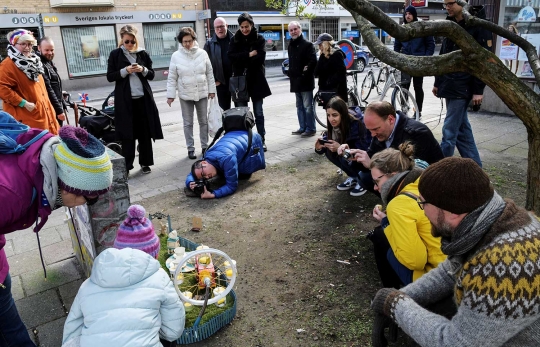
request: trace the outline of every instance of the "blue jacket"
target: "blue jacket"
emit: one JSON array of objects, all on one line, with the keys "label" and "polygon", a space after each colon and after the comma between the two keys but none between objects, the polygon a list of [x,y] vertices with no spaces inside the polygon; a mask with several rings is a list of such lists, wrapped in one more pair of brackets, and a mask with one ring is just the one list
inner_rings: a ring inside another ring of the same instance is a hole
[{"label": "blue jacket", "polygon": [[64,326],[63,345],[73,344],[82,347],[116,347],[127,346],[161,347],[160,338],[170,341],[178,339],[183,333],[185,322],[185,314],[184,307],[168,275],[160,266],[158,261],[146,253],[136,249],[127,248],[120,250],[110,248],[103,251],[94,261],[91,277],[82,284],[73,303]]},{"label": "blue jacket", "polygon": [[[435,45],[435,41],[433,36],[423,37],[415,38],[406,42],[402,42],[396,39],[394,45],[394,51],[408,55],[419,56],[432,56],[434,53]],[[405,16],[406,12],[410,12],[413,16],[413,22],[418,21],[416,9],[412,6],[408,6],[405,10],[403,15],[404,23],[406,23]]]},{"label": "blue jacket", "polygon": [[[249,174],[266,168],[262,140],[259,134],[253,133],[251,150],[249,155],[239,164],[248,149],[248,135],[247,131],[236,130],[228,132],[211,147],[205,152],[205,159],[217,169],[219,174],[225,178],[226,184],[213,192],[216,198],[220,198],[234,193],[238,186],[238,174]],[[189,183],[195,181],[194,177],[189,173],[186,179],[185,185],[189,188]]]}]

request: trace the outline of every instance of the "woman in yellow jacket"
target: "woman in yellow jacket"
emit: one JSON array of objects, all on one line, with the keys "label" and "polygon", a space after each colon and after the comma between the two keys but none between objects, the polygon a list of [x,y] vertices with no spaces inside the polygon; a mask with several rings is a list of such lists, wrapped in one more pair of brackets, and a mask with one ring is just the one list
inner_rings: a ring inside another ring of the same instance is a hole
[{"label": "woman in yellow jacket", "polygon": [[379,192],[386,207],[386,214],[379,204],[373,210],[373,217],[382,224],[367,236],[374,244],[376,261],[380,276],[384,286],[398,288],[413,282],[445,260],[446,256],[441,251],[441,240],[431,234],[431,224],[417,202],[418,193],[418,183],[423,170],[417,166],[413,157],[414,147],[409,141],[400,145],[399,150],[389,148],[374,155],[371,159],[370,167],[375,189]]}]

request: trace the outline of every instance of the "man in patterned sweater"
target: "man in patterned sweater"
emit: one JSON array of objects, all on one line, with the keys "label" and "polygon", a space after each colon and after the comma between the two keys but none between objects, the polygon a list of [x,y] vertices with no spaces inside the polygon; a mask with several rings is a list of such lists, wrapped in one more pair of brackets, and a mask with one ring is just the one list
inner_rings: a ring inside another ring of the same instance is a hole
[{"label": "man in patterned sweater", "polygon": [[[442,251],[449,256],[447,260],[415,282],[399,290],[388,288],[378,290],[371,307],[376,313],[373,335],[373,346],[385,346],[384,328],[395,323],[407,334],[422,346],[436,347],[441,346],[540,346],[540,223],[535,216],[508,199],[502,199],[493,189],[488,176],[473,160],[450,157],[431,165],[421,176],[419,186],[420,197],[418,202],[431,222],[433,235],[442,237]],[[452,294],[457,305],[457,313],[450,319],[431,312],[424,308]]]}]

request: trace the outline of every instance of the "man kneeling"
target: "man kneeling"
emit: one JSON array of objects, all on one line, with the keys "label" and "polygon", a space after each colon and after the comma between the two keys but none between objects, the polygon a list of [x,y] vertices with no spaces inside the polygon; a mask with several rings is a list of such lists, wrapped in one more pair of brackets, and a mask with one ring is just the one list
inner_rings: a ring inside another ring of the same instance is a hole
[{"label": "man kneeling", "polygon": [[[186,179],[186,187],[199,195],[203,199],[220,198],[234,193],[238,186],[238,180],[242,178],[249,178],[252,173],[265,168],[265,161],[262,140],[259,134],[253,132],[251,148],[248,148],[249,138],[248,131],[238,130],[228,132],[213,146],[208,148],[203,159],[195,162],[192,166],[191,172]],[[224,178],[225,184],[212,192],[207,189],[208,185],[208,180],[219,175]]]}]

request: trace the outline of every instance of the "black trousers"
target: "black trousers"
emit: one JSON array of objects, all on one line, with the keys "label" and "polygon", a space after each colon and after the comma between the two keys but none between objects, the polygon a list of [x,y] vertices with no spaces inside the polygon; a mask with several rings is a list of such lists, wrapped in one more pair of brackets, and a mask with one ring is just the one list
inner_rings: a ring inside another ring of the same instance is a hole
[{"label": "black trousers", "polygon": [[175,347],[177,346],[176,341],[167,341],[163,339],[160,339],[160,341],[164,347]]},{"label": "black trousers", "polygon": [[409,90],[411,82],[411,78],[412,80],[415,94],[415,98],[418,106],[418,111],[422,113],[422,107],[424,98],[423,83],[423,77],[421,76],[410,76],[402,72],[402,86],[408,90]]},{"label": "black trousers", "polygon": [[230,93],[228,85],[222,84],[220,84],[220,85],[216,87],[217,91],[218,102],[221,108],[225,111],[231,108],[231,93]]},{"label": "black trousers", "polygon": [[150,166],[154,165],[153,156],[152,141],[149,128],[149,123],[145,113],[145,109],[144,98],[140,98],[136,99],[132,99],[133,115],[133,139],[122,140],[122,154],[125,158],[126,168],[128,171],[134,168],[134,164],[136,148],[135,140],[137,140],[139,145],[139,164],[142,166]]},{"label": "black trousers", "polygon": [[377,226],[373,231],[368,234],[367,238],[374,243],[374,256],[383,287],[388,288],[393,288],[398,289],[404,285],[388,261],[387,256],[388,250],[390,249],[390,245],[381,226]]}]

